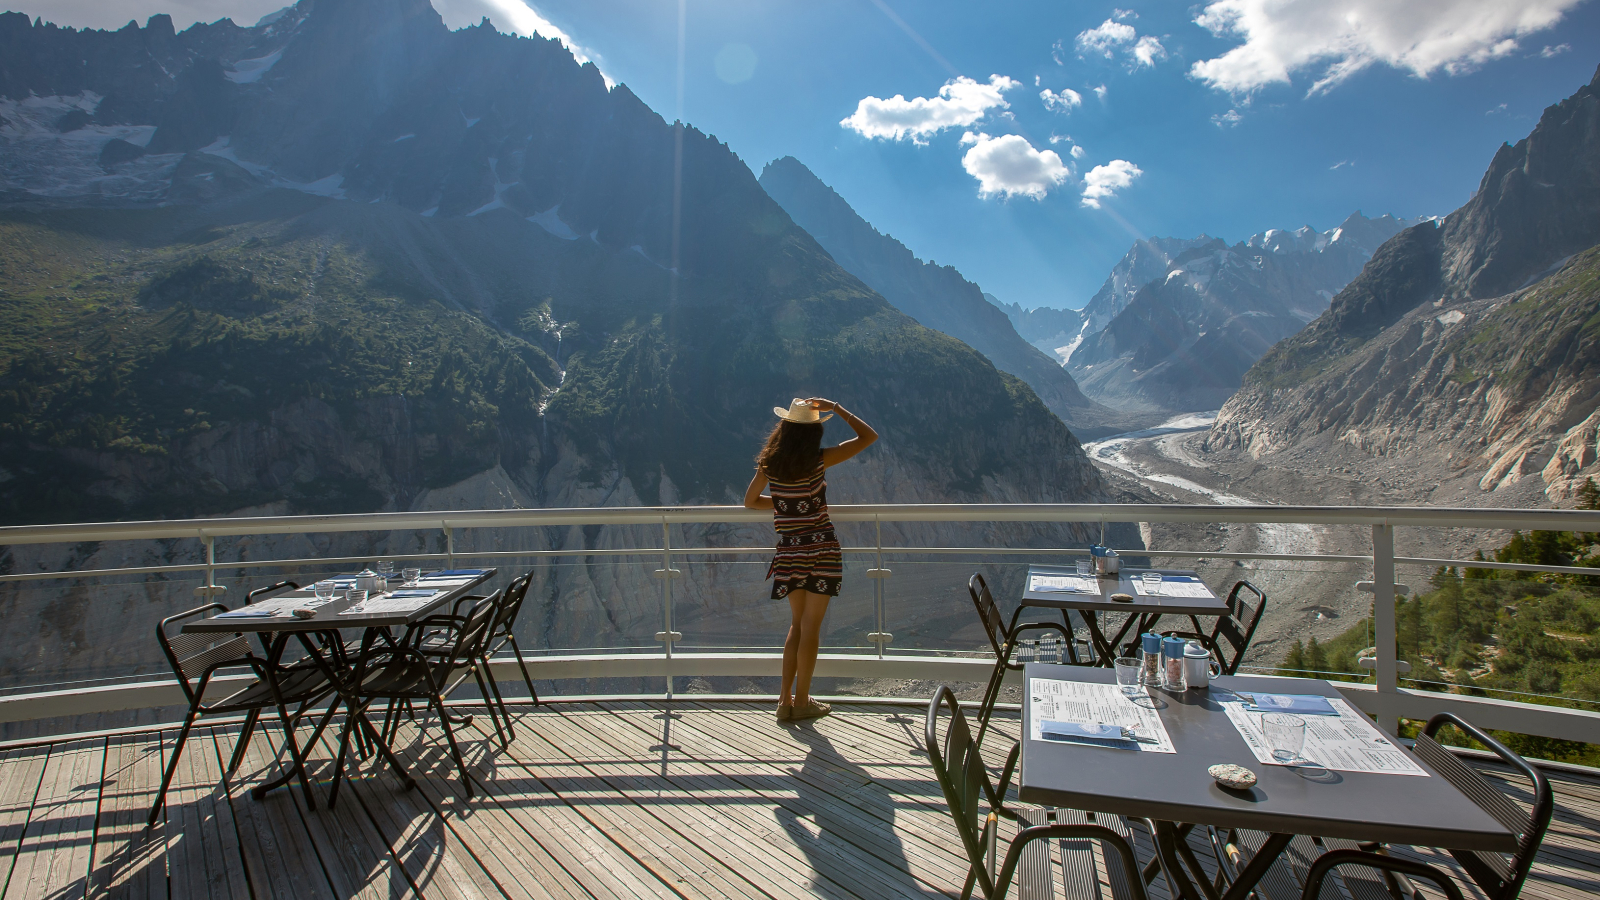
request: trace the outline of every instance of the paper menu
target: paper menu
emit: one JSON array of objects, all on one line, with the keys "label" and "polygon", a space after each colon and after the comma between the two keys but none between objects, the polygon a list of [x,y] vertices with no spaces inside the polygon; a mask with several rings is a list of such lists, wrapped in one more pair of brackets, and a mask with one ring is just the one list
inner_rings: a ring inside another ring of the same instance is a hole
[{"label": "paper menu", "polygon": [[[1314,715],[1300,717],[1306,722],[1306,736],[1301,755],[1306,761],[1295,764],[1336,771],[1425,776],[1429,775],[1405,751],[1386,736],[1365,716],[1342,699],[1328,698],[1338,716]],[[1261,727],[1261,714],[1248,711],[1243,702],[1228,701],[1221,703],[1229,719],[1260,763],[1281,765],[1272,756]]]},{"label": "paper menu", "polygon": [[1158,596],[1180,598],[1211,598],[1213,594],[1206,585],[1198,580],[1165,580],[1152,589],[1146,586],[1142,580],[1136,576],[1131,579],[1135,590],[1140,596]]},{"label": "paper menu", "polygon": [[410,613],[433,602],[431,598],[400,598],[384,597],[375,599],[369,599],[359,607],[345,610],[341,615],[357,615],[362,614],[369,615],[405,613]]},{"label": "paper menu", "polygon": [[1068,722],[1089,725],[1096,724],[1119,725],[1133,728],[1140,737],[1156,739],[1157,743],[1140,742],[1134,745],[1138,751],[1175,753],[1175,749],[1156,709],[1136,703],[1136,699],[1149,697],[1143,690],[1132,698],[1123,694],[1118,685],[1079,682],[1039,678],[1029,678],[1029,715],[1031,740],[1042,740],[1041,725],[1043,721]]},{"label": "paper menu", "polygon": [[1039,592],[1073,592],[1095,594],[1100,594],[1098,579],[1093,576],[1063,575],[1033,575],[1030,580],[1029,590]]}]

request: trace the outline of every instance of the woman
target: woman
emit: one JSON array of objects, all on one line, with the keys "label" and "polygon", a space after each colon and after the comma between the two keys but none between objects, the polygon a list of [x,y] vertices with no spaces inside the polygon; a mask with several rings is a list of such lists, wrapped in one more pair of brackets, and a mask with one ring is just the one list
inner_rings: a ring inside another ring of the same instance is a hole
[{"label": "woman", "polygon": [[[773,579],[772,599],[788,598],[793,618],[784,646],[782,680],[777,717],[781,720],[816,718],[831,713],[830,705],[814,701],[808,694],[820,643],[820,630],[830,598],[838,595],[842,580],[842,553],[827,511],[824,469],[854,457],[879,437],[870,426],[831,400],[795,398],[788,409],[773,408],[780,419],[757,458],[757,468],[743,501],[748,509],[772,509],[779,540],[767,576]],[[856,436],[835,447],[822,448],[823,424],[835,412],[854,429]],[[770,497],[760,493],[770,484]]]}]

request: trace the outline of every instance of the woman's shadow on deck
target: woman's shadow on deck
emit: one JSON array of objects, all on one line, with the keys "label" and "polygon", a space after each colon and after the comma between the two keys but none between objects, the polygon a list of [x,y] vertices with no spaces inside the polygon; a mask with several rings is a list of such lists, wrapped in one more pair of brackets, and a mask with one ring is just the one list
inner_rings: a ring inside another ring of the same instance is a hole
[{"label": "woman's shadow on deck", "polygon": [[[824,735],[807,722],[789,727],[792,737],[809,748],[801,768],[792,770],[800,813],[790,803],[778,807],[774,814],[793,842],[805,854],[810,865],[808,886],[825,897],[872,896],[879,897],[946,896],[912,877],[902,840],[895,830],[896,797],[886,785],[871,777],[861,766],[845,758]],[[840,865],[841,845],[857,848],[844,852],[870,871],[870,878]]]}]

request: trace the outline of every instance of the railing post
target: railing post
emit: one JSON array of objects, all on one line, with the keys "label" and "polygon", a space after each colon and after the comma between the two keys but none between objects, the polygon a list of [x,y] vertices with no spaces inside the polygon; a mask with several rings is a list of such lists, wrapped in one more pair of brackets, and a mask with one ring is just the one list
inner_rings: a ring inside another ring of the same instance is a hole
[{"label": "railing post", "polygon": [[215,583],[215,560],[214,537],[201,531],[200,538],[205,551],[205,584],[196,588],[194,592],[195,596],[203,596],[209,599],[226,592],[226,587]]},{"label": "railing post", "polygon": [[[681,571],[671,567],[670,527],[667,518],[663,515],[662,520],[663,533],[662,568],[653,573],[664,582],[662,598],[663,606],[663,631],[656,634],[654,638],[664,644],[664,657],[669,660],[673,658],[674,643],[682,640],[682,634],[674,631],[672,619],[673,597],[673,580],[681,576]],[[674,691],[674,679],[669,665],[666,680],[666,694],[669,701],[673,697]]]},{"label": "railing post", "polygon": [[883,566],[883,545],[881,533],[881,516],[874,515],[876,530],[876,547],[875,566],[867,571],[867,576],[875,581],[875,612],[876,630],[867,636],[869,642],[876,643],[878,659],[884,658],[886,645],[892,640],[893,635],[886,630],[885,600],[885,580],[892,572]]},{"label": "railing post", "polygon": [[1398,734],[1398,715],[1391,711],[1394,707],[1393,702],[1382,702],[1387,694],[1393,699],[1398,693],[1396,603],[1395,593],[1394,530],[1391,524],[1372,525],[1373,543],[1373,612],[1376,690],[1380,696],[1378,725],[1392,734]]},{"label": "railing post", "polygon": [[442,527],[445,539],[448,567],[453,570],[456,566],[455,561],[455,551],[453,537],[453,528],[446,523]]}]

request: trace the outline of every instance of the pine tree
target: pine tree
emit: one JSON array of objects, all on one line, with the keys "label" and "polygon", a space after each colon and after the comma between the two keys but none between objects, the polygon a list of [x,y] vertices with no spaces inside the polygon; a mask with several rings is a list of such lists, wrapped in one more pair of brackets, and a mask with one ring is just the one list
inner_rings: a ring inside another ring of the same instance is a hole
[{"label": "pine tree", "polygon": [[1600,510],[1600,488],[1595,485],[1592,477],[1586,477],[1585,481],[1576,494],[1576,509],[1587,510]]},{"label": "pine tree", "polygon": [[1280,675],[1288,677],[1295,677],[1301,674],[1305,667],[1305,648],[1300,640],[1296,639],[1290,648],[1282,664]]},{"label": "pine tree", "polygon": [[1314,672],[1325,672],[1330,671],[1328,658],[1325,650],[1313,635],[1306,647],[1304,654],[1304,667]]}]

